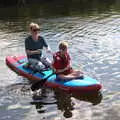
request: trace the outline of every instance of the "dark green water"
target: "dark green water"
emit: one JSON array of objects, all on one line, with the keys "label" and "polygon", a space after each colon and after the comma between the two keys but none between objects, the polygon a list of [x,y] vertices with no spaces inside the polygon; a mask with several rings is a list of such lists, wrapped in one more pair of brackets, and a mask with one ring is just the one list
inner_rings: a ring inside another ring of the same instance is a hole
[{"label": "dark green water", "polygon": [[[74,120],[119,120],[120,118],[120,81],[119,83],[120,75],[120,18],[120,13],[119,15],[120,7],[119,0],[69,0],[71,1],[66,0],[58,1],[54,0],[50,0],[39,4],[19,6],[5,6],[0,8],[0,75],[0,120],[57,120],[67,120],[65,119]],[[53,51],[57,51],[57,45],[60,40],[66,40],[70,43],[69,46],[69,51],[72,59],[72,63],[74,68],[81,69],[86,74],[100,81],[103,87],[100,93],[86,93],[75,95],[77,94],[67,94],[62,91],[44,88],[37,93],[32,93],[29,85],[25,85],[24,83],[28,83],[27,79],[17,75],[8,68],[5,64],[5,60],[6,56],[11,55],[21,55],[25,54],[24,47],[24,39],[28,34],[28,26],[31,21],[36,22],[40,24],[41,30],[40,34],[45,37],[45,38],[51,47]]]}]

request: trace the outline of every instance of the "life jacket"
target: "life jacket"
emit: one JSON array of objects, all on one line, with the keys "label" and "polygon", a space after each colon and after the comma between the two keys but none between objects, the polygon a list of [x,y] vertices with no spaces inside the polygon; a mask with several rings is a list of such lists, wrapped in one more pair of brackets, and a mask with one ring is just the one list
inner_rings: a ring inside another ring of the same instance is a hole
[{"label": "life jacket", "polygon": [[[66,52],[64,56],[61,55],[60,52],[58,52],[54,54],[53,57],[54,61],[52,65],[56,70],[57,71],[59,69],[64,69],[68,66],[70,66],[70,57],[68,53]],[[62,73],[60,74],[69,74],[71,71],[71,67]]]}]

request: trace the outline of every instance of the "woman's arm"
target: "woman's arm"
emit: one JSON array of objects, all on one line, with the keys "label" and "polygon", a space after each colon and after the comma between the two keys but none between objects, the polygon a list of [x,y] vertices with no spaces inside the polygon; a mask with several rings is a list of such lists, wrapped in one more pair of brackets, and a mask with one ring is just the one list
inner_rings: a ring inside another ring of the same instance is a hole
[{"label": "woman's arm", "polygon": [[47,53],[51,54],[52,56],[53,54],[53,53],[50,47],[48,46],[49,47],[45,47]]},{"label": "woman's arm", "polygon": [[35,50],[26,50],[27,55],[40,54],[42,50],[43,49],[39,49]]}]

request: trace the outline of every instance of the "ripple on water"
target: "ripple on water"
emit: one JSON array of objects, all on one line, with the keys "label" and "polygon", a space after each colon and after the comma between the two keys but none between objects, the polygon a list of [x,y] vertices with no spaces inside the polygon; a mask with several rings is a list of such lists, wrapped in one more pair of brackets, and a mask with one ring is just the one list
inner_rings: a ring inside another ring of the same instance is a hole
[{"label": "ripple on water", "polygon": [[[0,92],[0,110],[3,112],[0,114],[0,118],[5,119],[19,120],[21,119],[30,120],[28,119],[37,120],[39,119],[44,120],[64,120],[68,118],[71,120],[79,120],[80,118],[83,120],[120,120],[120,111],[119,113],[120,105],[119,91],[120,85],[119,79],[120,77],[120,51],[119,32],[120,28],[118,27],[120,23],[120,16],[109,15],[103,14],[105,15],[86,17],[87,16],[81,17],[69,17],[53,18],[41,20],[41,18],[34,20],[41,24],[41,28],[44,28],[41,34],[46,38],[51,45],[54,50],[57,51],[57,45],[60,40],[66,40],[70,43],[69,48],[70,54],[72,58],[74,68],[79,68],[82,66],[83,71],[93,77],[94,77],[101,82],[103,87],[102,90],[103,95],[103,99],[96,96],[89,98],[90,96],[86,98],[85,96],[80,98],[73,96],[49,90],[44,90],[40,95],[35,97],[31,92],[28,85],[12,85],[8,87],[5,91],[1,87]],[[20,79],[15,74],[11,72],[4,65],[4,58],[8,55],[17,55],[24,54],[24,46],[23,41],[25,36],[27,36],[26,32],[21,31],[23,27],[29,20],[24,23],[18,24],[20,22],[8,22],[7,25],[5,22],[1,24],[1,29],[6,25],[6,29],[0,31],[0,51],[0,67],[4,72],[0,72],[1,80],[1,85],[7,85],[16,82],[16,78],[19,82]]]}]

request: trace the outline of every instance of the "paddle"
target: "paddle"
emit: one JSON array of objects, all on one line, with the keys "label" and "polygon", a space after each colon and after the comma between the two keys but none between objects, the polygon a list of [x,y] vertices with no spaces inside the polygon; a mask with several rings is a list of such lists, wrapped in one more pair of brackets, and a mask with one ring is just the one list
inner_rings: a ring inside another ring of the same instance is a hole
[{"label": "paddle", "polygon": [[52,72],[52,74],[48,75],[46,78],[42,79],[39,81],[33,84],[32,83],[31,90],[33,91],[37,90],[44,85],[48,78],[52,76],[52,75],[56,73]]},{"label": "paddle", "polygon": [[[42,79],[31,85],[31,90],[33,91],[37,90],[41,87],[43,87],[43,86],[48,79],[50,77],[55,74],[56,74],[53,70],[52,74],[48,75],[46,78]],[[84,77],[85,76],[82,76],[78,77],[73,79],[83,79]],[[72,80],[72,79],[71,78],[71,80]]]}]

